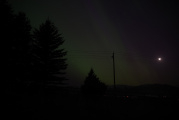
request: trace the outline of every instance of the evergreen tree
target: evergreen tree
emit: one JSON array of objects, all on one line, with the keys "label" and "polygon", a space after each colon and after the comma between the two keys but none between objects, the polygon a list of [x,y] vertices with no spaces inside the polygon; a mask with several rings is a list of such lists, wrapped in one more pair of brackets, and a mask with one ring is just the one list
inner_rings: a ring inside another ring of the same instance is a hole
[{"label": "evergreen tree", "polygon": [[29,43],[31,39],[31,35],[30,34],[31,28],[30,23],[25,14],[24,13],[14,14],[12,9],[11,7],[6,0],[1,0],[0,3],[0,12],[2,16],[1,23],[0,21],[1,27],[0,26],[1,31],[1,35],[2,39],[3,39],[2,44],[4,48],[3,54],[4,62],[4,70],[3,70],[5,77],[2,77],[5,79],[6,85],[10,87],[11,89],[14,88],[18,88],[17,84],[18,85],[20,85],[25,82],[27,77],[28,67],[30,63],[29,58]]},{"label": "evergreen tree", "polygon": [[37,77],[37,82],[44,85],[45,84],[62,84],[64,80],[66,80],[64,76],[65,72],[65,70],[67,67],[66,60],[64,57],[66,54],[67,53],[61,46],[64,42],[63,37],[62,39],[61,34],[58,33],[58,30],[50,20],[46,20],[46,22],[40,25],[39,29],[35,29],[34,34],[33,32],[34,42],[34,54],[35,58],[34,61],[34,65],[35,77]]},{"label": "evergreen tree", "polygon": [[2,56],[3,54],[2,58],[4,58],[3,61],[4,59],[3,63],[5,63],[4,66],[4,70],[5,74],[2,74],[6,76],[7,80],[9,80],[8,76],[9,77],[10,77],[9,74],[10,64],[9,64],[11,59],[12,45],[12,40],[13,36],[12,38],[13,29],[12,31],[13,26],[14,16],[13,11],[11,7],[7,2],[6,0],[1,0],[0,3],[0,13],[2,17],[1,16],[0,23],[0,27],[1,25],[0,29],[1,33],[0,32],[1,37],[2,49],[3,49],[2,54],[3,52]]},{"label": "evergreen tree", "polygon": [[30,57],[30,48],[31,36],[30,31],[31,33],[31,27],[30,23],[28,19],[24,13],[14,14],[12,9],[10,5],[8,4],[7,0],[1,0],[0,3],[0,11],[1,15],[0,26],[2,44],[3,52],[2,50],[3,65],[2,70],[3,74],[2,78],[3,84],[2,84],[5,89],[6,98],[11,101],[14,97],[15,95],[17,102],[19,98],[19,95],[24,95],[27,89],[26,89],[28,84],[30,80],[29,78],[30,74],[30,66],[31,60],[29,59]]},{"label": "evergreen tree", "polygon": [[104,95],[105,91],[106,91],[107,87],[104,83],[101,82],[94,72],[93,69],[91,69],[86,78],[84,82],[84,84],[81,88],[83,94],[89,96],[97,96],[95,95],[99,96]]},{"label": "evergreen tree", "polygon": [[8,96],[4,97],[8,99],[13,90],[11,90],[12,85],[11,83],[13,79],[12,75],[13,76],[10,63],[11,59],[12,46],[11,42],[12,38],[12,28],[14,17],[13,11],[11,7],[6,0],[1,0],[0,3],[0,15],[1,13],[0,26],[1,26],[0,29],[1,43],[2,53],[1,57],[3,61],[1,62],[3,63],[1,67],[2,71],[1,69],[2,74],[1,78],[3,83],[1,85],[2,88],[4,88],[5,94]]},{"label": "evergreen tree", "polygon": [[19,82],[21,82],[17,84],[25,84],[30,81],[26,79],[30,78],[29,77],[30,69],[31,60],[30,45],[31,41],[32,43],[31,34],[31,27],[30,22],[26,16],[25,13],[20,12],[19,14],[15,15],[13,29],[12,50],[12,54],[11,63],[13,64],[12,67],[14,74],[15,79]]}]

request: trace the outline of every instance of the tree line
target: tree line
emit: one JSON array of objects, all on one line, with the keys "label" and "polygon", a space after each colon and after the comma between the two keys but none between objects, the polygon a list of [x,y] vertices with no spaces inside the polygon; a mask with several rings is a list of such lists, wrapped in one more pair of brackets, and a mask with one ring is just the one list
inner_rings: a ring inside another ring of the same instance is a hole
[{"label": "tree line", "polygon": [[14,13],[11,7],[6,0],[2,0],[0,4],[1,14],[3,16],[1,20],[1,37],[3,48],[4,70],[3,69],[4,75],[4,80],[7,87],[15,91],[15,88],[26,87],[33,85],[43,86],[51,84],[62,84],[66,79],[64,75],[67,65],[65,55],[68,53],[61,46],[64,42],[64,41],[56,26],[48,19],[43,23],[39,27],[32,31],[32,28],[29,20],[23,12],[20,12],[17,14]]},{"label": "tree line", "polygon": [[[29,20],[24,12],[20,12],[17,14],[14,13],[13,10],[6,0],[1,0],[0,7],[0,11],[2,16],[0,24],[1,24],[1,40],[3,48],[3,78],[5,82],[6,91],[12,92],[17,91],[23,91],[32,87],[33,89],[35,88],[42,89],[50,85],[62,85],[66,79],[65,73],[67,66],[66,58],[67,52],[62,46],[64,40],[62,36],[59,32],[56,26],[48,19],[37,28],[33,30]],[[83,86],[81,88],[84,94],[100,94],[106,89],[106,85],[99,80],[95,75],[93,70],[91,70],[88,75],[85,81]]]}]

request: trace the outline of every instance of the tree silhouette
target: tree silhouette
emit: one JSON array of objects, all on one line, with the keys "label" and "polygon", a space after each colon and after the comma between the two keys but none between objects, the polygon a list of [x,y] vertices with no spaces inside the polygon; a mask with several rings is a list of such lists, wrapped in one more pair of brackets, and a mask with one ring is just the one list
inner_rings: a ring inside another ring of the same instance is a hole
[{"label": "tree silhouette", "polygon": [[[61,34],[59,34],[57,29],[52,22],[48,19],[46,22],[40,25],[39,29],[35,29],[34,33],[33,34],[34,42],[33,40],[34,48],[34,69],[35,77],[37,77],[36,81],[43,85],[52,84],[62,84],[64,80],[66,80],[64,76],[65,72],[65,70],[67,67],[66,60],[64,57],[66,54],[67,53],[61,46],[64,42],[63,37],[62,39]],[[58,74],[58,78],[57,76]]]},{"label": "tree silhouette", "polygon": [[14,15],[11,7],[7,2],[6,0],[1,0],[0,3],[0,13],[2,17],[0,20],[0,24],[1,28],[0,26],[1,34],[0,32],[1,37],[1,41],[3,50],[2,53],[3,53],[2,55],[4,65],[3,67],[4,77],[1,78],[4,78],[7,85],[10,83],[11,77],[12,76],[8,75],[12,73],[9,71],[11,67],[10,63],[12,56],[11,57],[12,53],[11,55],[12,49],[12,42],[11,42],[13,38],[12,36],[13,32],[12,28],[14,19]]},{"label": "tree silhouette", "polygon": [[16,84],[28,84],[26,83],[30,81],[29,80],[28,78],[30,71],[31,73],[30,69],[31,59],[30,61],[31,56],[30,49],[31,45],[29,44],[32,42],[31,35],[31,27],[30,22],[26,16],[25,13],[20,12],[19,14],[15,15],[13,29],[14,29],[13,32],[12,49],[12,54],[11,63],[13,63],[11,70],[12,69],[13,69],[14,77],[16,78],[17,82],[21,82]]},{"label": "tree silhouette", "polygon": [[30,22],[24,13],[14,14],[12,9],[11,7],[6,0],[1,0],[0,2],[0,6],[2,18],[0,23],[1,25],[1,30],[2,44],[4,48],[3,54],[4,62],[4,67],[3,71],[5,76],[3,78],[6,84],[6,88],[11,90],[13,91],[19,89],[26,83],[27,83],[27,73],[29,73],[29,68],[30,64],[29,57],[30,53],[29,52],[30,46],[29,44],[31,40],[31,33],[30,35],[31,27]]},{"label": "tree silhouette", "polygon": [[83,84],[81,88],[83,94],[87,96],[100,96],[104,95],[107,88],[107,86],[99,80],[99,79],[94,72],[93,69],[91,69],[86,78],[84,82],[84,86]]}]

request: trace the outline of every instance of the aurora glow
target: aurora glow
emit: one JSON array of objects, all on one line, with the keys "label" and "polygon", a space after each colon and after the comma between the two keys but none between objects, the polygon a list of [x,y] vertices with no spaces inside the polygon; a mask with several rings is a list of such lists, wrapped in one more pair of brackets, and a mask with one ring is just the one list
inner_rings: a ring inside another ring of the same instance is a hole
[{"label": "aurora glow", "polygon": [[[68,52],[67,58],[67,62],[69,65],[67,71],[68,81],[70,85],[81,85],[90,69],[93,68],[96,74],[100,79],[103,82],[109,85],[113,85],[112,60],[111,58],[113,50],[115,52],[116,74],[116,84],[135,85],[158,83],[177,85],[179,85],[177,73],[178,69],[178,57],[177,53],[178,49],[178,32],[177,28],[179,27],[178,20],[179,20],[177,10],[178,8],[177,3],[165,2],[159,2],[147,0],[145,1],[140,0],[128,1],[110,0],[112,1],[104,0],[47,0],[43,1],[39,0],[34,1],[30,0],[9,0],[16,12],[19,11],[24,11],[29,18],[33,27],[37,27],[49,17],[55,24],[63,35],[65,40],[64,47]],[[165,62],[159,63],[156,59],[158,55],[165,56]],[[168,80],[172,75],[172,79]]]}]

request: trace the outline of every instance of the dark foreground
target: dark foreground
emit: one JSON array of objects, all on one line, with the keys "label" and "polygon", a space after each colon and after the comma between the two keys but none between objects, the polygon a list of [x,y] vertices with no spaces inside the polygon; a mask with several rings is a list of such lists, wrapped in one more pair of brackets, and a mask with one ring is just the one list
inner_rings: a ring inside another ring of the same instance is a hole
[{"label": "dark foreground", "polygon": [[179,107],[179,102],[178,98],[172,97],[168,98],[146,97],[132,97],[134,98],[126,97],[112,97],[107,96],[99,97],[86,97],[79,95],[67,95],[47,94],[45,95],[17,95],[11,96],[7,102],[5,111],[7,119],[18,119],[31,120],[35,119],[44,120],[70,119],[118,119],[122,120],[129,119],[154,119],[154,120],[166,118],[171,119],[173,118],[178,119]]}]

